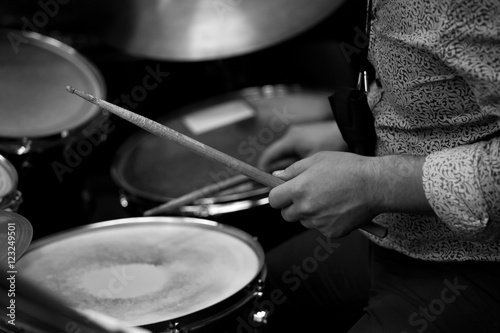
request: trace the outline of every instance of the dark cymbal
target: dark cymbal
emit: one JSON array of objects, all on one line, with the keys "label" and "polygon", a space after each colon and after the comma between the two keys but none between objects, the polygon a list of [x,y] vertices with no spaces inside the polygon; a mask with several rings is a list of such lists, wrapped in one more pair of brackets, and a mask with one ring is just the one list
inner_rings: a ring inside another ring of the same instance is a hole
[{"label": "dark cymbal", "polygon": [[95,42],[110,45],[131,55],[159,60],[190,61],[215,60],[245,54],[272,46],[295,36],[309,29],[329,16],[343,4],[346,0],[150,0],[146,1],[132,0],[111,0],[107,1],[91,0],[70,3],[49,8],[41,7],[37,2],[26,0],[0,2],[0,24],[4,26],[43,33],[53,31],[68,33],[83,44]]},{"label": "dark cymbal", "polygon": [[[9,263],[12,263],[11,257],[12,258],[17,261],[27,249],[31,242],[33,235],[33,231],[31,223],[25,218],[19,214],[4,210],[0,210],[0,267],[3,267]],[[15,267],[15,263],[13,263],[12,267]]]},{"label": "dark cymbal", "polygon": [[[117,8],[116,19],[106,37],[108,43],[133,55],[163,60],[175,60],[188,61],[211,60],[240,55],[268,47],[295,36],[308,29],[327,17],[342,4],[344,0],[193,0],[186,1],[174,0],[136,1],[120,2],[120,9]],[[126,3],[134,12],[127,12],[127,8],[122,7]]]}]

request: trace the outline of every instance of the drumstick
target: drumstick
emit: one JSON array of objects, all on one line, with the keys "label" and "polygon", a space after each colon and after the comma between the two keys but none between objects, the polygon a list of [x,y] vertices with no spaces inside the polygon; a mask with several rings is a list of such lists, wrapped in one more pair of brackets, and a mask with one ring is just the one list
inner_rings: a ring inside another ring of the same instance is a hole
[{"label": "drumstick", "polygon": [[[148,210],[143,213],[144,216],[148,216],[167,213],[168,212],[174,211],[185,205],[192,203],[196,200],[221,191],[241,184],[250,179],[244,175],[240,174],[219,182],[211,184],[171,200],[165,203]],[[296,159],[285,159],[278,162],[273,165],[273,169],[277,170],[285,168],[294,163]]]},{"label": "drumstick", "polygon": [[144,216],[149,216],[162,213],[173,211],[183,206],[191,203],[198,199],[202,198],[206,196],[220,191],[240,184],[244,182],[249,180],[249,178],[242,174],[237,175],[229,178],[220,182],[210,184],[204,187],[191,192],[148,210],[143,213]]},{"label": "drumstick", "polygon": [[[254,180],[259,183],[272,188],[276,187],[284,183],[284,181],[249,164],[243,162],[233,157],[204,144],[157,122],[105,101],[85,92],[80,91],[67,85],[66,90],[71,93],[76,95],[99,107],[108,111],[120,117],[153,134],[179,144],[208,159],[230,168]],[[367,224],[359,228],[374,235],[383,238],[387,235],[387,229],[373,222]]]}]

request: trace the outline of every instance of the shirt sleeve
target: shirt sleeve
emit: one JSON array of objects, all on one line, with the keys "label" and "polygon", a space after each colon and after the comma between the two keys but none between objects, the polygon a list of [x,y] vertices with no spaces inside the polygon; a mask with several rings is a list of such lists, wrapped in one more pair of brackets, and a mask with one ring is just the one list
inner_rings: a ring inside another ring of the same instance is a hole
[{"label": "shirt sleeve", "polygon": [[[497,131],[487,140],[472,144],[435,152],[427,156],[423,169],[423,185],[428,200],[437,215],[455,231],[468,238],[480,239],[484,241],[494,241],[500,237],[500,135]],[[463,0],[453,2],[445,18],[443,33],[440,38],[441,47],[440,51],[441,59],[459,75],[463,78],[472,91],[484,121],[496,123],[496,128],[500,128],[500,1],[469,1]]]}]

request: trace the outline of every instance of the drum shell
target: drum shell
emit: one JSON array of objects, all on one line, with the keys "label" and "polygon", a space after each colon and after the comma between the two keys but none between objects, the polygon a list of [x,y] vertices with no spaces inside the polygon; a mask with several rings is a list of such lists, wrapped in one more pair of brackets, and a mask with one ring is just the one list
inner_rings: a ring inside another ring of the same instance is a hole
[{"label": "drum shell", "polygon": [[[41,151],[19,155],[4,153],[9,158],[19,171],[19,189],[22,194],[23,204],[19,207],[18,212],[30,220],[34,226],[34,240],[74,227],[88,223],[92,196],[86,188],[88,172],[92,162],[92,155],[87,156],[75,155],[79,143],[88,140],[80,134],[75,133],[71,139],[62,141],[53,146]],[[103,116],[99,115],[93,121],[80,128],[84,130],[91,130]],[[68,156],[78,156],[73,168],[67,164]],[[107,137],[103,136],[100,140],[105,141]]]},{"label": "drum shell", "polygon": [[[236,329],[237,325],[242,325],[242,321],[246,322],[251,319],[252,315],[256,310],[254,303],[258,301],[262,295],[267,272],[263,249],[252,237],[241,230],[230,226],[225,226],[212,221],[194,218],[172,217],[145,217],[141,218],[128,218],[95,223],[61,232],[39,239],[33,243],[18,264],[19,268],[26,270],[29,266],[23,265],[23,260],[30,256],[30,252],[34,253],[60,241],[75,236],[97,233],[101,230],[113,230],[113,228],[134,228],[151,227],[156,225],[165,227],[170,225],[175,226],[182,226],[189,225],[194,227],[222,233],[240,240],[242,244],[247,244],[254,252],[259,264],[251,281],[244,287],[227,298],[202,310],[179,317],[141,326],[153,332],[166,332],[178,330],[182,332],[213,332],[214,329],[228,331],[228,327]],[[264,324],[250,323],[255,327],[264,328]],[[36,280],[43,286],[44,281]],[[66,255],[71,256],[71,251]]]}]

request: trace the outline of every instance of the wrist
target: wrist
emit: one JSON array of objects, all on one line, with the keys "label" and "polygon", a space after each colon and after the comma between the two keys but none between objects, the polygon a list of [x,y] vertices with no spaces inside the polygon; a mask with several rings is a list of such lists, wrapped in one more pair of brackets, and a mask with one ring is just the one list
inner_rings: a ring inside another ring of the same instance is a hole
[{"label": "wrist", "polygon": [[392,212],[432,215],[434,213],[425,195],[422,180],[423,166],[426,156],[394,155],[377,157],[371,159],[371,167],[372,171],[370,175],[373,185],[372,192],[376,214]]}]

